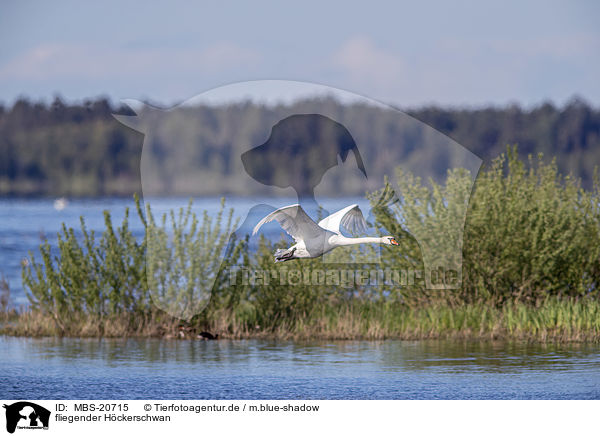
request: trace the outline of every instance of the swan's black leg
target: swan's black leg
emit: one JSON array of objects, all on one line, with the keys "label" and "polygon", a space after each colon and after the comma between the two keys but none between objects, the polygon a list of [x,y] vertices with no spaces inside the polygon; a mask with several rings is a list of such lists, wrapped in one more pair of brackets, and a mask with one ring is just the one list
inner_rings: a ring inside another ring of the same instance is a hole
[{"label": "swan's black leg", "polygon": [[275,254],[275,262],[279,262],[286,261],[293,259],[293,255],[296,249],[297,248],[294,248],[290,250],[278,250]]}]

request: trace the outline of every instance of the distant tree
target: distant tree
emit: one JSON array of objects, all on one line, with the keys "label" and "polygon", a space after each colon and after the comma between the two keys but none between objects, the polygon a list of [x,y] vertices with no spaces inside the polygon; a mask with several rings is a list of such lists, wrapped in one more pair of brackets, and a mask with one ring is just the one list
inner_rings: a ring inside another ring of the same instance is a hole
[{"label": "distant tree", "polygon": [[[49,104],[31,101],[23,96],[9,106],[0,105],[0,195],[130,195],[141,190],[140,177],[140,164],[143,136],[119,123],[111,114],[118,113],[132,115],[130,109],[112,104],[105,98],[85,100],[81,103],[68,103],[58,96]],[[157,139],[150,149],[154,153],[161,170],[173,172],[175,168],[185,174],[202,171],[210,175],[210,183],[203,187],[207,193],[221,194],[224,185],[230,193],[250,194],[237,177],[244,171],[240,156],[251,147],[262,143],[271,126],[290,114],[318,113],[318,108],[326,108],[343,126],[352,120],[354,137],[368,138],[369,146],[360,151],[374,172],[386,167],[391,162],[419,162],[414,165],[429,165],[427,172],[445,171],[444,166],[423,155],[419,147],[420,138],[417,132],[398,122],[391,111],[360,104],[343,104],[331,98],[299,100],[290,106],[281,105],[269,106],[247,102],[224,106],[198,106],[181,109],[157,130],[159,136],[171,138],[186,150],[184,162],[172,162],[167,159],[169,143]],[[595,167],[600,163],[600,111],[576,96],[561,109],[547,102],[530,109],[524,109],[516,105],[475,109],[428,107],[408,111],[408,114],[447,135],[489,163],[506,149],[507,145],[517,144],[521,158],[542,152],[547,160],[555,156],[559,172],[580,177],[584,187],[591,187]],[[351,191],[341,175],[330,189],[337,194],[363,194]],[[182,192],[193,194],[197,186],[191,177]]]}]

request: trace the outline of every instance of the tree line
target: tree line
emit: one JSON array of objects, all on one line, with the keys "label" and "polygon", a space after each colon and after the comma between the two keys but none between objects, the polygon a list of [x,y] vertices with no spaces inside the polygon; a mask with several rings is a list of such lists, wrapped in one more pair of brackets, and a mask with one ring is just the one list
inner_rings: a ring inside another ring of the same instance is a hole
[{"label": "tree line", "polygon": [[[239,156],[251,147],[264,143],[265,135],[284,113],[302,113],[317,112],[324,107],[342,124],[353,126],[352,134],[375,145],[362,147],[361,152],[374,170],[383,169],[389,160],[413,162],[417,167],[428,160],[423,150],[414,145],[422,138],[414,127],[420,121],[453,139],[488,163],[503,152],[508,144],[518,144],[519,156],[542,153],[548,158],[556,157],[559,172],[580,178],[584,187],[592,186],[594,168],[600,161],[600,110],[575,97],[561,108],[548,102],[530,109],[517,106],[480,108],[476,109],[427,107],[406,111],[405,122],[398,123],[392,110],[370,107],[362,103],[341,103],[333,99],[309,99],[286,105],[267,106],[248,102],[219,106],[195,106],[172,112],[159,125],[157,138],[170,137],[177,146],[188,150],[178,159],[169,157],[169,144],[153,143],[149,151],[155,163],[185,176],[188,183],[176,181],[180,194],[224,194],[223,189],[240,195],[254,194],[238,175],[244,170]],[[130,109],[101,98],[80,103],[67,103],[59,98],[48,104],[22,98],[10,106],[0,106],[0,196],[128,196],[141,191],[140,168],[144,135],[120,123],[112,114],[134,115]],[[358,194],[341,176],[328,185],[325,193]],[[192,175],[199,171],[210,175],[202,184],[203,190],[197,193]],[[434,161],[429,171],[438,171]]]}]

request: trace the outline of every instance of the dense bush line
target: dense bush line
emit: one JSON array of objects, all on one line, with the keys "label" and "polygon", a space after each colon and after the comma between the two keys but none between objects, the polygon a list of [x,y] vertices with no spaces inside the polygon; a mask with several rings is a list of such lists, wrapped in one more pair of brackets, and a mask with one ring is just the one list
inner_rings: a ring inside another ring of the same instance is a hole
[{"label": "dense bush line", "polygon": [[[460,290],[443,292],[423,290],[422,286],[406,287],[402,292],[402,301],[420,304],[440,298],[459,304],[479,302],[497,306],[509,301],[537,304],[549,297],[598,298],[600,278],[600,185],[596,176],[592,190],[582,189],[577,180],[570,176],[562,177],[558,171],[556,162],[544,163],[541,156],[536,158],[530,157],[527,165],[517,157],[516,148],[510,148],[480,173],[469,201],[462,243],[462,260],[463,282]],[[445,186],[428,188],[419,180],[398,173],[400,197],[406,200],[389,207],[375,209],[379,223],[386,231],[399,236],[402,249],[386,251],[384,262],[390,265],[401,265],[405,268],[418,267],[422,262],[420,246],[400,225],[409,216],[424,217],[423,221],[433,223],[430,227],[433,233],[449,236],[443,232],[456,217],[450,213],[464,197],[451,194],[468,184],[470,178],[464,172],[456,171],[449,173]]]},{"label": "dense bush line", "polygon": [[[12,324],[5,324],[5,331],[25,334],[100,335],[174,335],[179,325],[189,330],[211,329],[229,337],[269,336],[302,338],[471,337],[499,338],[506,337],[543,340],[600,340],[600,208],[600,188],[597,179],[592,190],[583,190],[574,179],[561,177],[555,164],[532,158],[527,164],[519,160],[515,149],[510,149],[479,175],[469,203],[462,247],[462,286],[458,289],[428,290],[420,280],[406,286],[382,286],[358,285],[351,288],[323,284],[290,286],[275,280],[231,284],[228,275],[232,267],[273,271],[296,270],[305,273],[324,268],[321,258],[273,264],[272,253],[277,245],[263,239],[257,251],[249,251],[246,239],[225,239],[235,224],[224,206],[216,218],[194,216],[190,207],[155,220],[149,207],[144,211],[136,199],[138,218],[147,226],[144,240],[135,239],[128,227],[128,213],[120,226],[114,227],[109,214],[105,213],[106,229],[100,236],[86,230],[83,218],[79,236],[74,229],[62,228],[56,253],[46,242],[23,269],[23,280],[31,302],[31,310],[17,316]],[[380,233],[395,235],[401,246],[383,248],[379,268],[424,268],[419,243],[402,228],[410,217],[417,217],[425,226],[442,231],[448,227],[463,196],[457,194],[471,178],[463,171],[450,172],[444,186],[426,186],[419,180],[399,172],[397,201],[381,202],[382,195],[395,198],[389,187],[371,195]],[[338,254],[351,262],[365,253],[349,250]],[[338,267],[369,268],[373,265],[345,263]]]}]

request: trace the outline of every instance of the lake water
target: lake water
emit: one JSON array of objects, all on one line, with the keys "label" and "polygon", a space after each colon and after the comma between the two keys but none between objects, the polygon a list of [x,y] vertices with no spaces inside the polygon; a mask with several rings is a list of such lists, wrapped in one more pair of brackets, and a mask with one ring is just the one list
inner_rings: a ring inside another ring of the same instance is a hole
[{"label": "lake water", "polygon": [[142,340],[41,339],[0,337],[0,399],[321,399],[600,399],[600,348],[596,345],[541,345],[440,341],[351,341],[327,343],[301,343],[254,340],[185,341],[152,339]]}]

